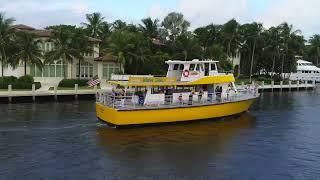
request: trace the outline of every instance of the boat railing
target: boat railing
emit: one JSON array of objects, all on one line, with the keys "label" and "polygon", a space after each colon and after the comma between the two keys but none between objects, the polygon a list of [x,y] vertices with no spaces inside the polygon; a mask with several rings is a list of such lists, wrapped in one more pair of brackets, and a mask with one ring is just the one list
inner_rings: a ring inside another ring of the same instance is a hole
[{"label": "boat railing", "polygon": [[226,93],[225,94],[213,93],[202,94],[200,95],[190,94],[186,99],[181,96],[165,95],[164,98],[160,100],[146,101],[145,96],[127,95],[123,95],[103,94],[97,95],[97,102],[109,107],[117,109],[138,109],[159,108],[182,107],[194,106],[216,104],[220,104],[224,103],[241,101],[251,99],[259,96],[258,91],[246,90],[242,90],[232,94]]}]

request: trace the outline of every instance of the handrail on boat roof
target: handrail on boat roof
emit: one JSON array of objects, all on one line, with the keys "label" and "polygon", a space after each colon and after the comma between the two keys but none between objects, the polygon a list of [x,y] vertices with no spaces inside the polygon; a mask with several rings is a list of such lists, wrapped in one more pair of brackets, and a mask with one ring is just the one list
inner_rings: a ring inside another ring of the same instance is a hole
[{"label": "handrail on boat roof", "polygon": [[109,83],[113,85],[117,85],[125,87],[129,87],[136,86],[140,87],[153,86],[188,86],[197,85],[216,84],[231,83],[235,82],[235,79],[232,73],[228,75],[208,76],[206,76],[196,80],[187,82],[181,81],[177,81],[172,79],[166,78],[148,78],[144,77],[138,78],[134,78],[135,81],[109,81]]}]

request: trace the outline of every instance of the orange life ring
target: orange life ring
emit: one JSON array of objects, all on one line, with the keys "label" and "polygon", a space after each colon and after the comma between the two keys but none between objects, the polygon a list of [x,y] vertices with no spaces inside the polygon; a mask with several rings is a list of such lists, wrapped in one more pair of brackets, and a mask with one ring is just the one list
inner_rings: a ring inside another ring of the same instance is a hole
[{"label": "orange life ring", "polygon": [[183,73],[184,78],[185,77],[189,77],[190,73],[189,70],[184,70]]}]

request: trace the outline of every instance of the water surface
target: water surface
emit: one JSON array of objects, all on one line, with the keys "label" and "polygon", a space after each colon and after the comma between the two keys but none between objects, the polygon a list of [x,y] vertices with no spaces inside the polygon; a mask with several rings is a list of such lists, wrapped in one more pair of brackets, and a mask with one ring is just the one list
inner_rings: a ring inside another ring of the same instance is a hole
[{"label": "water surface", "polygon": [[320,93],[316,91],[299,91],[301,92],[266,93],[256,102],[249,112],[235,118],[228,118],[217,121],[207,121],[146,127],[138,127],[127,129],[111,129],[104,123],[96,120],[94,105],[92,101],[65,102],[33,104],[0,104],[0,179],[245,179],[274,179],[320,179]]}]

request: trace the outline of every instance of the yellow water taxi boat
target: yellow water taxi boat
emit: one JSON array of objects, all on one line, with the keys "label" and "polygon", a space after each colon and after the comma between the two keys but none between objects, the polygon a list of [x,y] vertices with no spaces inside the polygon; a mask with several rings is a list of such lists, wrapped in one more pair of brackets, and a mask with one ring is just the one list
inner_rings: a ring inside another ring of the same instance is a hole
[{"label": "yellow water taxi boat", "polygon": [[101,93],[97,95],[96,110],[96,114],[98,118],[112,125],[117,126],[144,124],[190,121],[215,118],[236,115],[247,111],[254,101],[259,95],[256,88],[251,87],[241,90],[236,88],[233,74],[219,73],[217,69],[217,61],[208,60],[204,61],[195,60],[189,61],[171,61],[165,61],[169,66],[166,77],[141,76],[119,75],[114,75],[109,83],[113,87],[109,91]]}]

